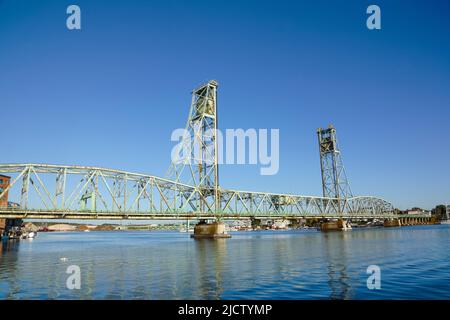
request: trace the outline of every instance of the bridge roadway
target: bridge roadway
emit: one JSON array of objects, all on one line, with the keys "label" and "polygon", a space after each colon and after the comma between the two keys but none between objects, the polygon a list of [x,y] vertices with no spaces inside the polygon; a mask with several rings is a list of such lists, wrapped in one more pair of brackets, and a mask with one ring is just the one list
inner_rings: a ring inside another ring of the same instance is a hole
[{"label": "bridge roadway", "polygon": [[[96,167],[51,165],[45,164],[0,164],[0,174],[10,176],[11,180],[9,186],[0,193],[0,198],[9,196],[9,201],[18,201],[17,206],[0,207],[0,218],[61,219],[116,219],[143,220],[212,219],[216,218],[237,220],[254,218],[287,219],[313,218],[378,219],[402,218],[403,216],[395,215],[393,206],[385,200],[370,196],[361,196],[345,199],[339,199],[298,195],[219,189],[219,208],[215,208],[208,199],[213,192],[197,187],[154,176]],[[417,218],[425,218],[430,216],[418,214]]]}]

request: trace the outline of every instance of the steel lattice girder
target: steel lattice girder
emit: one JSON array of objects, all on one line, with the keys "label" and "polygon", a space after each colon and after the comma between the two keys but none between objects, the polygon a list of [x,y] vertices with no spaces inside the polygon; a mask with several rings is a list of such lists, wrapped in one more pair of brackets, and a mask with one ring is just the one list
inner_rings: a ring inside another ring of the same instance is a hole
[{"label": "steel lattice girder", "polygon": [[[216,217],[215,213],[200,209],[198,200],[204,198],[204,192],[193,186],[154,176],[95,167],[36,164],[2,164],[0,168],[0,174],[8,174],[12,176],[10,187],[4,190],[0,197],[8,192],[12,198],[16,197],[21,202],[18,207],[0,208],[0,216],[5,217],[17,216],[24,217],[45,217],[52,216],[66,218],[82,217],[103,218],[107,217],[136,219],[153,218]],[[321,197],[219,189],[220,209],[217,215],[224,218],[265,217],[333,217],[390,218],[394,216],[393,207],[389,202],[379,198],[368,196],[353,197],[345,200]]]}]

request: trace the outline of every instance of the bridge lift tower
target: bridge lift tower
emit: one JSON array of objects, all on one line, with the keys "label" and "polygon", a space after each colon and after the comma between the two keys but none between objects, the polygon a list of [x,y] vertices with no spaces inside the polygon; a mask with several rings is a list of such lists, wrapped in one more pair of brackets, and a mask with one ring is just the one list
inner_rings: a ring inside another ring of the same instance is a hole
[{"label": "bridge lift tower", "polygon": [[342,160],[336,134],[336,130],[331,124],[327,128],[323,129],[321,128],[317,129],[320,157],[322,181],[323,197],[335,199],[337,213],[342,213],[344,204],[342,200],[345,200],[353,197]]},{"label": "bridge lift tower", "polygon": [[195,199],[185,199],[188,201],[195,201],[198,207],[202,213],[210,214],[214,214],[217,220],[211,223],[207,223],[206,220],[202,220],[195,226],[193,238],[225,238],[232,237],[225,231],[225,224],[219,221],[221,208],[221,203],[219,185],[218,160],[217,121],[217,90],[218,84],[214,79],[194,90],[192,94],[192,100],[186,127],[180,145],[182,150],[178,150],[178,157],[182,153],[183,155],[177,159],[173,159],[172,153],[172,164],[169,170],[169,178],[173,179],[178,182],[188,183],[198,189]]},{"label": "bridge lift tower", "polygon": [[192,100],[188,119],[182,140],[179,144],[180,148],[177,152],[178,157],[174,159],[172,154],[172,163],[167,177],[175,181],[195,186],[199,191],[197,198],[192,200],[196,202],[201,211],[205,213],[213,213],[217,214],[220,210],[219,174],[218,171],[218,142],[216,137],[218,124],[217,123],[217,91],[218,83],[214,79],[192,91]]}]

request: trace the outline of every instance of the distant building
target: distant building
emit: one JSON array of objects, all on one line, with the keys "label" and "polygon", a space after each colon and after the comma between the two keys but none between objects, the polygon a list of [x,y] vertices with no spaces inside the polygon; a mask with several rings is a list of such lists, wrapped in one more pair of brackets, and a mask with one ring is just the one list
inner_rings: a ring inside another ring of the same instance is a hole
[{"label": "distant building", "polygon": [[50,231],[57,231],[61,232],[68,231],[75,231],[77,227],[75,225],[65,224],[55,224],[50,226],[49,226],[46,228]]},{"label": "distant building", "polygon": [[[10,177],[8,176],[0,175],[0,195],[7,189],[10,183]],[[0,207],[7,207],[8,205],[8,190],[0,199]]]},{"label": "distant building", "polygon": [[19,208],[20,206],[19,204],[15,202],[11,202],[9,201],[8,203],[8,207],[11,208]]},{"label": "distant building", "polygon": [[412,208],[414,209],[409,209],[401,213],[404,213],[402,214],[415,215],[422,215],[424,214],[431,215],[430,211],[424,210],[425,209],[416,208]]},{"label": "distant building", "polygon": [[0,237],[6,235],[9,231],[10,230],[20,228],[23,222],[22,219],[0,219]]},{"label": "distant building", "polygon": [[[15,205],[14,203],[8,202],[8,196],[10,190],[6,191],[10,185],[10,181],[11,177],[3,175],[0,175],[0,208],[5,208],[10,206],[10,204]],[[0,236],[7,235],[10,230],[20,228],[22,224],[22,219],[0,219]]]}]

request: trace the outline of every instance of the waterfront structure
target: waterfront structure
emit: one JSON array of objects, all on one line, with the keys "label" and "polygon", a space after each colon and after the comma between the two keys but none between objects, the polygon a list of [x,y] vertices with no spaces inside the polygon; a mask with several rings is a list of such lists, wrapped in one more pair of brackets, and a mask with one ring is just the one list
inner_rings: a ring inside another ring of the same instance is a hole
[{"label": "waterfront structure", "polygon": [[[8,189],[10,182],[10,176],[0,175],[0,195],[2,195],[2,197],[0,197],[0,208],[7,208],[8,206]],[[10,226],[11,222],[7,219],[3,218],[2,220],[0,217],[0,239],[6,230],[10,228]]]},{"label": "waterfront structure", "polygon": [[404,214],[409,215],[430,215],[432,214],[428,211],[423,209],[417,208],[412,208],[414,209],[409,209],[404,212]]},{"label": "waterfront structure", "polygon": [[0,164],[0,173],[7,173],[13,177],[10,184],[0,195],[1,200],[11,191],[20,202],[19,208],[0,208],[0,218],[73,219],[191,219],[206,220],[229,219],[283,219],[296,220],[304,218],[329,219],[391,219],[398,218],[392,205],[383,199],[372,196],[353,196],[349,188],[340,157],[340,151],[337,146],[336,132],[333,127],[319,131],[319,140],[324,190],[324,196],[310,196],[224,189],[219,184],[219,173],[217,161],[217,141],[214,135],[217,128],[217,81],[211,81],[194,90],[187,125],[190,139],[185,139],[186,143],[199,143],[200,147],[196,152],[194,147],[188,158],[197,162],[172,163],[167,179],[149,175],[95,167],[40,164]]},{"label": "waterfront structure", "polygon": [[5,194],[1,197],[0,198],[0,207],[7,207],[8,205],[8,189],[10,182],[10,177],[5,175],[1,175],[0,173],[0,194]]}]

